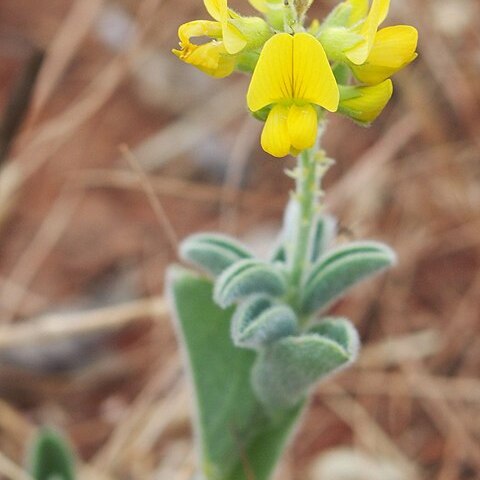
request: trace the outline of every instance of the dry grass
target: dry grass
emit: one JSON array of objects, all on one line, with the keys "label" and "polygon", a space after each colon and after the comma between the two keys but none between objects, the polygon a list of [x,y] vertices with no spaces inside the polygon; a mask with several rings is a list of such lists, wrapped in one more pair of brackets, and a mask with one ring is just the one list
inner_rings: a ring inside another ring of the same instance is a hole
[{"label": "dry grass", "polygon": [[[206,228],[237,232],[263,249],[271,240],[271,227],[278,226],[291,183],[282,170],[289,165],[264,157],[258,146],[258,125],[246,116],[244,103],[245,77],[215,82],[178,63],[169,55],[178,23],[203,15],[200,1],[183,0],[101,1],[2,0],[0,7],[0,107],[4,110],[20,82],[32,95],[20,129],[8,138],[9,152],[0,162],[0,478],[28,479],[22,468],[25,442],[41,423],[55,424],[69,433],[82,459],[82,479],[189,479],[193,468],[188,400],[176,345],[162,297],[165,266],[175,258],[170,245],[191,232]],[[419,61],[396,79],[396,98],[373,128],[364,131],[343,119],[331,118],[326,149],[338,162],[327,178],[327,204],[342,222],[342,237],[379,238],[393,245],[400,254],[400,265],[387,277],[357,290],[335,309],[355,319],[366,347],[357,366],[319,389],[278,478],[304,479],[312,461],[326,449],[349,444],[394,463],[405,478],[463,480],[480,478],[480,160],[480,7],[475,0],[392,0],[394,22],[416,24],[421,36]],[[46,54],[38,76],[26,68],[41,49]],[[319,15],[327,2],[316,2]]]}]

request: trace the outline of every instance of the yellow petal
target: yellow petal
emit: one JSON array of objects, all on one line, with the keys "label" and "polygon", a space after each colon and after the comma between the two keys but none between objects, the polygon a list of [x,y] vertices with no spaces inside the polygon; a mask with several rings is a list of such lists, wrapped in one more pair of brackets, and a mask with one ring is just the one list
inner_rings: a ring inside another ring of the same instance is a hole
[{"label": "yellow petal", "polygon": [[224,44],[226,49],[229,54],[235,54],[244,49],[247,44],[247,40],[238,28],[228,21],[232,18],[240,18],[237,14],[228,8],[227,0],[204,0],[205,6],[210,15],[222,25],[222,32]]},{"label": "yellow petal", "polygon": [[262,50],[251,80],[247,94],[247,104],[250,110],[255,112],[263,108],[268,105],[287,99],[292,99],[293,93],[293,37],[286,33],[280,33],[275,35],[266,42]]},{"label": "yellow petal", "polygon": [[235,67],[236,59],[227,53],[222,42],[213,41],[206,44],[200,45],[191,45],[187,48],[180,50],[171,51],[180,59],[186,63],[190,64],[207,74],[217,78],[223,78],[231,74]]},{"label": "yellow petal", "polygon": [[223,20],[226,20],[228,13],[228,9],[227,0],[204,0],[204,4],[207,10],[211,17],[220,22]]},{"label": "yellow petal", "polygon": [[393,86],[391,80],[387,80],[377,85],[362,87],[344,87],[342,90],[342,97],[340,104],[339,111],[344,114],[349,116],[355,120],[364,124],[368,124],[375,120],[385,107],[393,94]]},{"label": "yellow petal", "polygon": [[227,21],[223,26],[223,41],[225,45],[227,52],[233,55],[238,53],[246,47],[247,43],[247,39],[238,28]]},{"label": "yellow petal", "polygon": [[334,112],[338,109],[339,95],[338,86],[334,76],[325,52],[320,42],[310,34],[306,33],[299,33],[294,35],[293,40],[293,98],[322,106],[328,110]]},{"label": "yellow petal", "polygon": [[291,143],[293,148],[300,151],[310,148],[314,145],[317,136],[318,128],[318,119],[316,110],[311,104],[307,104],[300,106],[294,104],[290,107],[288,115],[288,130]]},{"label": "yellow petal", "polygon": [[[388,14],[390,6],[390,0],[379,0],[378,3],[378,12],[379,18],[377,27],[378,29],[378,25],[382,24],[386,18]],[[372,10],[373,8],[373,3],[372,5]]]},{"label": "yellow petal", "polygon": [[290,107],[278,104],[273,107],[268,116],[261,137],[261,144],[263,149],[268,153],[279,158],[283,157],[289,154],[291,148],[291,144],[289,135],[288,124],[289,108]]},{"label": "yellow petal", "polygon": [[416,29],[410,26],[401,25],[399,26],[387,27],[377,32],[374,44],[369,56],[364,64],[360,66],[353,66],[352,70],[357,79],[364,83],[373,84],[379,83],[388,78],[401,69],[410,63],[417,57],[416,50],[418,39],[418,33]]},{"label": "yellow petal", "polygon": [[197,45],[191,42],[191,38],[208,36],[214,39],[222,37],[222,28],[220,22],[206,21],[193,21],[180,26],[178,32],[180,43],[180,50],[173,50],[174,54],[183,61],[192,65],[198,68],[204,72],[215,77],[220,78],[230,75],[233,72],[236,62],[235,58],[229,55],[221,41],[212,40],[211,42],[201,45]]},{"label": "yellow petal", "polygon": [[375,36],[379,26],[385,19],[388,13],[390,0],[373,0],[370,11],[364,23],[359,30],[359,34],[364,37],[364,41],[349,51],[346,56],[353,64],[360,65],[366,61],[374,42]]},{"label": "yellow petal", "polygon": [[350,24],[355,24],[366,18],[368,11],[369,4],[369,0],[348,0],[348,3],[351,5]]},{"label": "yellow petal", "polygon": [[367,62],[372,64],[388,66],[393,68],[402,66],[414,56],[418,41],[418,32],[414,27],[405,25],[388,27],[378,31],[376,35],[373,47],[367,60]]},{"label": "yellow petal", "polygon": [[190,39],[196,37],[203,37],[207,36],[213,38],[221,38],[222,34],[222,28],[220,23],[212,21],[201,20],[197,20],[183,24],[178,28],[178,34],[180,41],[182,45],[191,45]]}]

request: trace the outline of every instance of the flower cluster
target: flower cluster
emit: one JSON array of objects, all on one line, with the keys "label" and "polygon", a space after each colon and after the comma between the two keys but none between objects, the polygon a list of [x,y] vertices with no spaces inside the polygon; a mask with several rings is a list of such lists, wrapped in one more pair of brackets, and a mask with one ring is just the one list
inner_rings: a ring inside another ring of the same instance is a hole
[{"label": "flower cluster", "polygon": [[[215,77],[226,77],[236,70],[253,74],[247,97],[247,103],[251,112],[265,123],[261,141],[263,149],[274,156],[281,157],[312,147],[316,140],[319,122],[326,110],[343,114],[361,124],[368,125],[380,114],[392,96],[393,88],[390,77],[415,59],[418,35],[414,27],[403,25],[380,28],[389,11],[390,0],[344,0],[321,22],[315,20],[306,26],[305,15],[313,0],[249,0],[250,4],[261,13],[262,17],[243,17],[228,7],[227,0],[204,0],[205,7],[214,21],[203,20],[186,23],[179,28],[180,49],[173,52],[182,60]],[[206,43],[192,41],[203,37],[209,38]]]}]

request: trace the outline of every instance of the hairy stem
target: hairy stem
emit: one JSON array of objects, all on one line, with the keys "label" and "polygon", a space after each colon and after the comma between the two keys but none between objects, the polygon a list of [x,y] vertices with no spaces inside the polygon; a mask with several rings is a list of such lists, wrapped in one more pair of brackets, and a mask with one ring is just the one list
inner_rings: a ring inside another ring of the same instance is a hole
[{"label": "hairy stem", "polygon": [[[295,193],[299,208],[298,216],[292,249],[291,275],[290,278],[292,288],[291,293],[292,300],[296,307],[298,302],[304,272],[309,263],[308,259],[311,235],[314,224],[314,218],[319,206],[320,196],[321,192],[320,185],[321,180],[328,168],[329,164],[323,152],[317,144],[310,149],[302,151],[298,157],[297,161],[296,178],[296,189]],[[321,125],[319,139],[324,128]]]}]

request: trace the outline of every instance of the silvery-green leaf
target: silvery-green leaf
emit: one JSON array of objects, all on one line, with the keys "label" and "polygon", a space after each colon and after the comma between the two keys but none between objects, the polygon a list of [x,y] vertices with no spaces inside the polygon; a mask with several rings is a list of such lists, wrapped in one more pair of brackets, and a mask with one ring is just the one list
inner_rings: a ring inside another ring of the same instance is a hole
[{"label": "silvery-green leaf", "polygon": [[287,259],[287,254],[284,243],[278,243],[274,249],[270,257],[270,261],[271,263],[275,263],[279,262],[282,263],[286,263]]},{"label": "silvery-green leaf", "polygon": [[[197,414],[193,417],[199,461],[199,479],[246,480],[253,478],[257,480],[268,480],[289,437],[290,432],[301,410],[301,406],[286,412],[284,416],[273,421],[267,416],[252,389],[250,377],[255,357],[255,352],[235,347],[230,338],[230,324],[232,309],[223,310],[212,301],[213,287],[209,280],[194,273],[178,268],[169,270],[168,284],[170,293],[169,297],[174,309],[177,322],[180,344],[184,351],[190,380],[194,388],[192,397]],[[245,470],[246,463],[250,468]]]},{"label": "silvery-green leaf", "polygon": [[332,244],[337,232],[337,224],[336,220],[332,215],[324,214],[317,218],[314,226],[310,249],[310,258],[311,262],[315,262]]},{"label": "silvery-green leaf", "polygon": [[252,254],[242,245],[234,239],[224,235],[209,233],[202,233],[193,235],[184,240],[180,247],[180,257],[184,260],[198,267],[215,276],[219,275],[231,265],[239,260],[252,257]]},{"label": "silvery-green leaf", "polygon": [[270,264],[254,259],[245,259],[237,262],[224,271],[217,280],[215,284],[214,295],[214,299],[217,304],[223,308],[225,308],[240,300],[253,294],[266,294],[275,297],[285,294],[287,288],[285,276],[278,268]]},{"label": "silvery-green leaf", "polygon": [[323,255],[312,267],[305,280],[301,302],[303,312],[311,312],[325,308],[342,295],[351,287],[363,280],[395,264],[396,256],[392,249],[385,245],[377,242],[353,242],[344,246],[339,247]]},{"label": "silvery-green leaf", "polygon": [[354,360],[354,356],[335,340],[315,333],[310,333],[296,337],[286,337],[260,351],[252,371],[252,382],[253,388],[260,401],[272,412],[292,407],[302,400],[310,387],[320,380],[347,365]]},{"label": "silvery-green leaf", "polygon": [[343,317],[324,317],[316,324],[309,329],[307,333],[314,333],[332,340],[341,345],[349,354],[352,358],[357,356],[360,345],[360,341],[357,330],[349,320]]},{"label": "silvery-green leaf", "polygon": [[295,334],[297,327],[297,317],[293,310],[287,305],[274,302],[272,298],[261,295],[257,295],[246,300],[239,305],[232,319],[232,328],[231,332],[233,341],[237,346],[254,349],[264,346],[284,337]]}]

